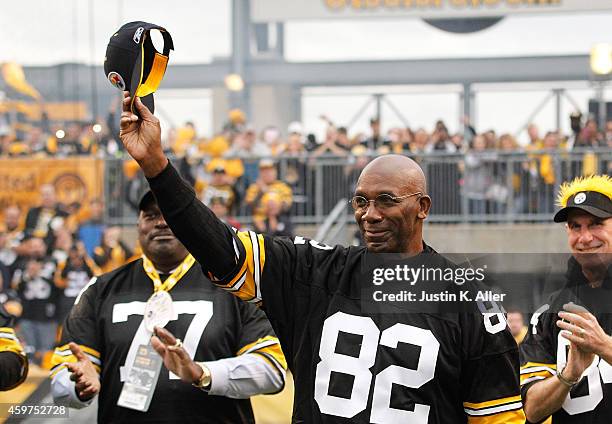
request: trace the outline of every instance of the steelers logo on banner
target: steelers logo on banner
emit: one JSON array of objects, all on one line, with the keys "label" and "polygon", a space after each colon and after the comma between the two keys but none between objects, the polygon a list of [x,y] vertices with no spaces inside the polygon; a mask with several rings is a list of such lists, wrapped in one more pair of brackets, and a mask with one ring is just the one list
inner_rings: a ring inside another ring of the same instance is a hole
[{"label": "steelers logo on banner", "polygon": [[124,91],[126,87],[125,83],[123,79],[117,72],[113,71],[109,73],[107,77],[108,79],[111,83],[113,85],[117,88],[122,91]]},{"label": "steelers logo on banner", "polygon": [[87,198],[87,188],[83,180],[79,175],[72,173],[63,173],[58,175],[53,182],[56,192],[58,200],[64,204],[68,205],[74,203],[82,204]]}]

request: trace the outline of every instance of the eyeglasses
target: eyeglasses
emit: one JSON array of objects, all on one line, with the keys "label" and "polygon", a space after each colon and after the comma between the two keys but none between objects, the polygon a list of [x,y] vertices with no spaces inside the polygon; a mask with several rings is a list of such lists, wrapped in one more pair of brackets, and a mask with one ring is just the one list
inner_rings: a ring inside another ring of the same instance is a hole
[{"label": "eyeglasses", "polygon": [[414,193],[401,196],[392,196],[389,194],[384,193],[379,195],[374,199],[370,200],[362,196],[355,196],[349,201],[354,210],[357,211],[364,209],[369,206],[370,202],[374,202],[375,207],[379,209],[386,209],[394,206],[398,204],[403,200],[410,197],[418,195],[421,196],[423,192],[418,192]]}]

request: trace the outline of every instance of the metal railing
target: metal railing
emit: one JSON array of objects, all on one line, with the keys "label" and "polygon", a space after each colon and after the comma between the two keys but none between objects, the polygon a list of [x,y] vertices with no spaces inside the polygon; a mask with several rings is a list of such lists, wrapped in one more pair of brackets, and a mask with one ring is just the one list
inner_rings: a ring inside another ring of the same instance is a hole
[{"label": "metal railing", "polygon": [[[460,223],[475,222],[547,222],[556,208],[555,198],[560,183],[589,173],[612,174],[612,148],[566,151],[509,152],[491,151],[448,154],[433,153],[408,155],[420,164],[427,179],[428,193],[432,199],[432,207],[428,218],[430,222]],[[276,158],[279,178],[293,189],[293,204],[289,212],[295,224],[322,224],[341,199],[352,197],[360,172],[372,157],[332,156],[309,157],[305,155]],[[136,205],[139,197],[148,186],[141,173],[129,179],[125,174],[123,160],[107,158],[105,172],[105,191],[107,222],[122,225],[133,224],[136,217]],[[242,159],[246,173],[236,183],[237,199],[243,199],[246,189],[256,178],[258,159]],[[232,214],[241,222],[247,224],[251,222],[251,209],[241,201]],[[184,162],[181,170],[194,172],[202,169],[202,162],[187,166]],[[352,211],[347,202],[344,214],[351,220]]]}]

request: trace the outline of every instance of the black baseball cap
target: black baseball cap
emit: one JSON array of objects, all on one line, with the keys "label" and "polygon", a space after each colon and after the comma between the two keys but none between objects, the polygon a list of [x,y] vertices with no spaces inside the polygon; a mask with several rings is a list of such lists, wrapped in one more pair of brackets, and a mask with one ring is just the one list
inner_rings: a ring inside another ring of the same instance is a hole
[{"label": "black baseball cap", "polygon": [[157,204],[157,201],[152,191],[151,190],[147,190],[141,197],[139,201],[138,206],[139,211],[141,211],[145,210],[150,206],[154,204]]},{"label": "black baseball cap", "polygon": [[606,195],[597,191],[581,191],[570,196],[567,201],[566,206],[557,212],[554,217],[554,222],[567,222],[569,211],[572,209],[580,209],[596,217],[605,219],[612,217],[612,200]]},{"label": "black baseball cap", "polygon": [[[169,57],[170,50],[174,49],[172,38],[166,29],[157,25],[140,21],[136,21],[124,24],[110,39],[107,47],[104,68],[105,75],[112,85],[123,91],[129,91],[131,99],[131,110],[135,112],[133,105],[136,96],[140,97],[142,101],[153,114],[154,106],[153,94],[157,89],[165,73]],[[162,54],[156,50],[151,40],[150,30],[159,30],[163,37],[164,43]]]}]

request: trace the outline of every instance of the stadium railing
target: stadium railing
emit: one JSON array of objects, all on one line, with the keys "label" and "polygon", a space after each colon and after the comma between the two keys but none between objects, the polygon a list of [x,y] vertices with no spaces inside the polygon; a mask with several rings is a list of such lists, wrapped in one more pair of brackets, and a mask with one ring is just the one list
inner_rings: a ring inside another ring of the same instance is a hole
[{"label": "stadium railing", "polygon": [[[595,173],[612,174],[612,148],[586,150],[513,152],[487,151],[479,153],[444,154],[440,153],[408,154],[421,165],[427,179],[428,193],[432,199],[432,208],[428,218],[429,222],[458,223],[508,222],[549,222],[556,207],[556,194],[561,183],[575,177]],[[279,179],[290,185],[293,191],[293,203],[290,213],[295,224],[321,224],[342,198],[351,199],[360,172],[373,156],[321,156],[316,158],[301,156],[272,158],[277,162]],[[105,159],[105,191],[107,222],[114,225],[132,225],[136,217],[135,206],[141,193],[147,189],[147,184],[141,173],[129,179],[124,172],[124,159]],[[255,178],[258,159],[242,159],[245,170],[243,178],[237,182],[237,191],[243,193]],[[251,211],[242,203],[233,216],[246,225],[251,222]],[[201,170],[205,161],[191,161],[191,169],[195,175]],[[352,217],[352,210],[347,201],[346,214]]]}]

